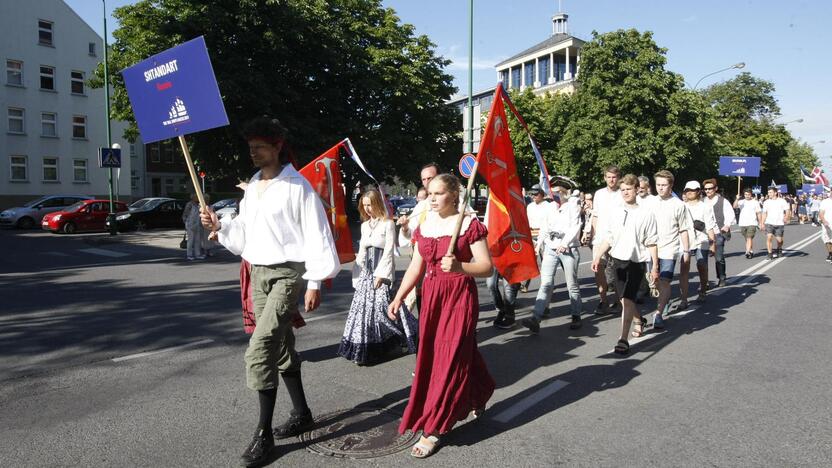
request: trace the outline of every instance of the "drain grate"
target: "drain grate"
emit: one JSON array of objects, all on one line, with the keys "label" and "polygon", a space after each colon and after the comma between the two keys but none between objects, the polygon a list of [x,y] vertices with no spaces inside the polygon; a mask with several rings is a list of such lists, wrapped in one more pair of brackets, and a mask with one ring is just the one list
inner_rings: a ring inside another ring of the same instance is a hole
[{"label": "drain grate", "polygon": [[384,409],[359,407],[329,413],[316,418],[315,429],[301,435],[300,439],[305,443],[310,451],[323,455],[342,458],[363,459],[380,457],[399,452],[415,444],[419,435],[409,431],[404,434],[398,434],[398,428],[401,416]]}]

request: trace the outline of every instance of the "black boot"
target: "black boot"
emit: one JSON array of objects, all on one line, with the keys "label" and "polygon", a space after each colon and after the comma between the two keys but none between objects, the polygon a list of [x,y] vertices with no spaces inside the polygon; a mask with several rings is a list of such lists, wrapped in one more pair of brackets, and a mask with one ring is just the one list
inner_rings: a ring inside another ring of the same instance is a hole
[{"label": "black boot", "polygon": [[506,304],[504,311],[498,319],[494,321],[494,326],[501,329],[510,329],[515,327],[515,311],[513,305]]},{"label": "black boot", "polygon": [[293,409],[289,418],[282,424],[274,429],[274,437],[281,439],[297,436],[311,428],[314,423],[311,412],[307,404],[303,387],[300,370],[292,372],[286,372],[281,374],[284,383],[286,387],[293,405]]},{"label": "black boot", "polygon": [[266,429],[258,429],[249,445],[241,457],[240,465],[246,467],[259,467],[266,463],[274,447],[274,438],[270,431]]}]

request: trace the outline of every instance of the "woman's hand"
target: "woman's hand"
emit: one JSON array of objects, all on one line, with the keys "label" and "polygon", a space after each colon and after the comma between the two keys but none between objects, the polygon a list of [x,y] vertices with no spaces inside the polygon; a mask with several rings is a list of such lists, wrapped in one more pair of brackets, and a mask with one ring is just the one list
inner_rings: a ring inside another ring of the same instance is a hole
[{"label": "woman's hand", "polygon": [[383,283],[384,281],[383,279],[379,277],[375,277],[374,280],[374,289],[378,289]]},{"label": "woman's hand", "polygon": [[388,307],[387,315],[393,321],[397,320],[399,310],[402,304],[402,299],[397,296],[397,297],[392,300]]},{"label": "woman's hand", "polygon": [[454,255],[445,255],[441,260],[441,270],[446,273],[450,272],[454,272],[458,273],[462,272],[461,263],[456,259]]}]

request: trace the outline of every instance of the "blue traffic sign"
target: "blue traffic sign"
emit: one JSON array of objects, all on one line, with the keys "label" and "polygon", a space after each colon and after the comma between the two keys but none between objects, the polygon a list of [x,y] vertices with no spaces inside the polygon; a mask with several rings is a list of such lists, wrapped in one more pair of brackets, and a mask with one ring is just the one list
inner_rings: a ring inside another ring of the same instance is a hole
[{"label": "blue traffic sign", "polygon": [[472,153],[468,153],[463,155],[459,162],[459,170],[461,175],[466,178],[470,178],[473,172],[474,167],[476,163],[476,158]]},{"label": "blue traffic sign", "polygon": [[104,168],[121,168],[121,149],[117,148],[111,148],[99,147],[99,167]]}]

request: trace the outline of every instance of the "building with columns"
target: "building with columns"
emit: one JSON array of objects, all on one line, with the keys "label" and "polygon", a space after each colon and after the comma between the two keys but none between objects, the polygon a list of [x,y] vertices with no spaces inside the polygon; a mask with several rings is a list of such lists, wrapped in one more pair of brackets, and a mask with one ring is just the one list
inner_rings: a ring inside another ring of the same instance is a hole
[{"label": "building with columns", "polygon": [[564,13],[558,13],[552,17],[552,32],[551,36],[537,44],[501,62],[496,65],[497,79],[508,89],[523,89],[530,88],[537,94],[564,92],[573,92],[575,81],[579,71],[580,59],[580,53],[584,41],[568,34],[568,15]]}]

